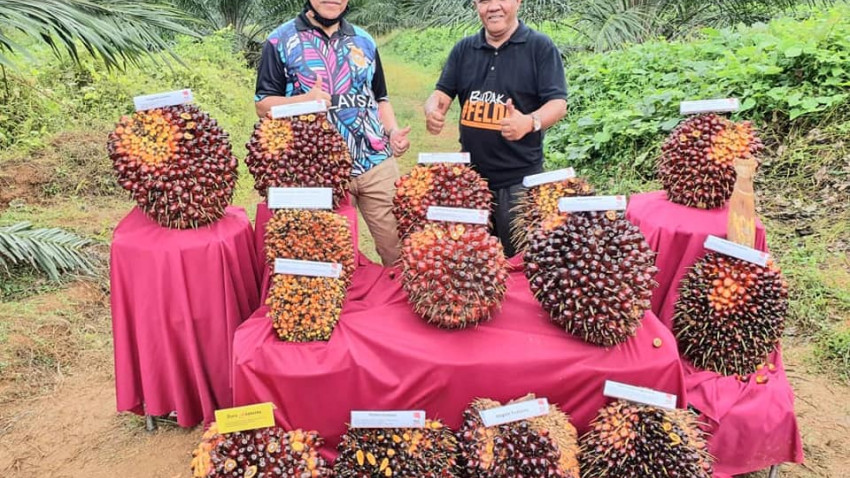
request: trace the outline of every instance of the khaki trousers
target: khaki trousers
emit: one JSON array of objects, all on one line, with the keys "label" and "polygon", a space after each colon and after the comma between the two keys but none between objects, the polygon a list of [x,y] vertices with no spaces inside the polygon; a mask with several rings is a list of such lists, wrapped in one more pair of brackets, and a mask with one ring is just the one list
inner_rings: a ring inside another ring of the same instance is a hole
[{"label": "khaki trousers", "polygon": [[398,165],[395,157],[390,157],[363,174],[352,179],[349,189],[356,205],[364,219],[374,240],[376,249],[382,260],[383,266],[392,266],[400,256],[400,246],[397,230],[397,223],[392,212],[395,184],[400,175]]}]

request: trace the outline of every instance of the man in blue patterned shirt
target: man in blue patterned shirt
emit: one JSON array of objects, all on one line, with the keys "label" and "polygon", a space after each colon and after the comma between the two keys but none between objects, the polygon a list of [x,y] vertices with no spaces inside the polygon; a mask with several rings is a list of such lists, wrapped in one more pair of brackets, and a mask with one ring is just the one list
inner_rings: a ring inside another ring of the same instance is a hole
[{"label": "man in blue patterned shirt", "polygon": [[375,241],[377,251],[385,266],[392,265],[400,255],[396,221],[392,213],[393,185],[400,175],[394,156],[402,156],[409,148],[408,134],[411,128],[399,129],[392,106],[389,101],[384,74],[376,44],[368,33],[344,20],[349,0],[308,0],[302,13],[279,27],[270,35],[264,46],[258,72],[255,98],[257,114],[263,118],[273,106],[311,100],[324,100],[330,108],[329,117],[347,142],[353,161],[352,179],[350,189]]}]

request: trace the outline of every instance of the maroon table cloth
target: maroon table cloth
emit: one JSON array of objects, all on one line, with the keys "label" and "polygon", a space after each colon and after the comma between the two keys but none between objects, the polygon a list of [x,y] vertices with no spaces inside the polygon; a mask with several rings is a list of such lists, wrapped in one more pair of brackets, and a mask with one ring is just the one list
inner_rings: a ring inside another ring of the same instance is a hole
[{"label": "maroon table cloth", "polygon": [[[803,456],[799,431],[794,411],[794,395],[782,366],[781,354],[778,349],[770,358],[778,370],[768,373],[770,378],[767,384],[757,385],[753,377],[749,382],[743,383],[733,377],[725,377],[712,372],[698,370],[685,361],[685,379],[690,404],[701,411],[710,426],[710,450],[718,460],[715,469],[721,474],[737,474],[751,472],[784,462],[802,462]],[[674,307],[678,297],[679,283],[690,267],[706,254],[703,244],[708,234],[726,238],[728,215],[728,207],[716,210],[704,210],[682,206],[669,202],[663,190],[630,196],[626,217],[641,229],[652,249],[658,253],[657,264],[659,272],[656,278],[660,285],[653,293],[652,308],[664,325],[671,329]],[[757,220],[756,249],[767,251],[765,228]]]},{"label": "maroon table cloth", "polygon": [[754,472],[785,462],[802,463],[804,458],[802,442],[794,409],[794,394],[787,379],[781,357],[779,349],[769,357],[769,362],[776,365],[775,371],[763,370],[757,373],[768,377],[767,383],[758,384],[754,374],[745,383],[735,378],[697,369],[683,359],[689,403],[703,413],[703,420],[709,425],[708,430],[711,434],[709,445],[710,452],[718,460],[715,466],[716,472],[732,475]]},{"label": "maroon table cloth", "polygon": [[[264,239],[266,227],[266,223],[272,218],[273,211],[269,209],[266,202],[261,202],[257,204],[255,220],[254,241],[258,260],[262,267],[262,271],[260,293],[261,299],[260,304],[264,304],[268,292],[270,276],[272,272],[272,266],[265,263],[265,258]],[[340,205],[334,212],[345,216],[348,221],[351,230],[355,264],[358,264],[360,255],[359,248],[359,234],[357,211],[350,201],[350,196],[346,195]]]},{"label": "maroon table cloth", "polygon": [[[318,430],[327,442],[322,454],[332,460],[352,409],[425,409],[429,418],[440,418],[453,428],[461,425],[463,411],[473,399],[483,396],[506,402],[531,392],[544,396],[570,414],[581,432],[609,400],[602,395],[604,380],[610,379],[676,394],[685,403],[682,369],[671,333],[649,311],[636,337],[614,348],[606,349],[585,343],[553,325],[533,297],[523,273],[512,272],[502,309],[488,322],[471,329],[452,331],[435,328],[413,313],[395,276],[398,271],[369,264],[357,268],[341,318],[329,342],[287,343],[277,340],[264,306],[239,328],[234,339],[234,405],[274,401],[277,424],[287,429],[301,428]],[[656,349],[651,342],[660,337],[663,345]]]},{"label": "maroon table cloth", "polygon": [[159,226],[136,207],[119,224],[115,230],[111,247],[111,303],[113,324],[117,410],[140,414],[164,415],[176,410],[178,424],[185,427],[214,421],[214,410],[231,406],[232,395],[230,377],[233,335],[240,323],[258,307],[260,270],[255,251],[252,228],[245,212],[241,208],[228,207],[226,216],[213,225],[193,230],[173,230]]},{"label": "maroon table cloth", "polygon": [[[672,330],[672,320],[674,308],[678,295],[679,284],[688,271],[705,253],[703,245],[709,234],[726,239],[728,216],[728,204],[724,209],[705,210],[683,206],[668,201],[664,190],[630,196],[626,213],[626,218],[639,227],[652,249],[658,253],[656,264],[659,270],[655,280],[660,284],[653,292],[652,309],[662,323]],[[766,251],[766,234],[762,224],[757,218],[756,229],[756,249]]]}]

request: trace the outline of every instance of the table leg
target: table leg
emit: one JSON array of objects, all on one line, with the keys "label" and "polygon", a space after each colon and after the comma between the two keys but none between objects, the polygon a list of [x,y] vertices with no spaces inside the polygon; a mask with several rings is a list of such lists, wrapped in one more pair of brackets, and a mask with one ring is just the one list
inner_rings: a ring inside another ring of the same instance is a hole
[{"label": "table leg", "polygon": [[774,465],[770,468],[769,473],[769,478],[778,478],[779,474],[779,465]]},{"label": "table leg", "polygon": [[146,431],[151,432],[153,432],[157,430],[157,425],[156,421],[154,417],[150,415],[145,415],[145,427]]}]

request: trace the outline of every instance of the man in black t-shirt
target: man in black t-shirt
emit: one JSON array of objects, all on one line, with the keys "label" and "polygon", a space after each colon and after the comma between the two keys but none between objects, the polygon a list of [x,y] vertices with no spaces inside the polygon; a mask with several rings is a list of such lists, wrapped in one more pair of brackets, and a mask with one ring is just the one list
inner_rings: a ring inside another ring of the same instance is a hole
[{"label": "man in black t-shirt", "polygon": [[426,125],[430,133],[439,134],[444,126],[446,114],[455,96],[461,105],[460,140],[463,151],[469,152],[474,166],[488,182],[494,196],[493,228],[509,257],[516,253],[511,241],[512,210],[521,191],[523,177],[543,171],[543,132],[566,115],[567,101],[566,81],[560,54],[551,39],[520,22],[517,15],[522,0],[475,0],[474,4],[484,27],[481,31],[458,42],[451,51],[435,90],[425,103]]}]

